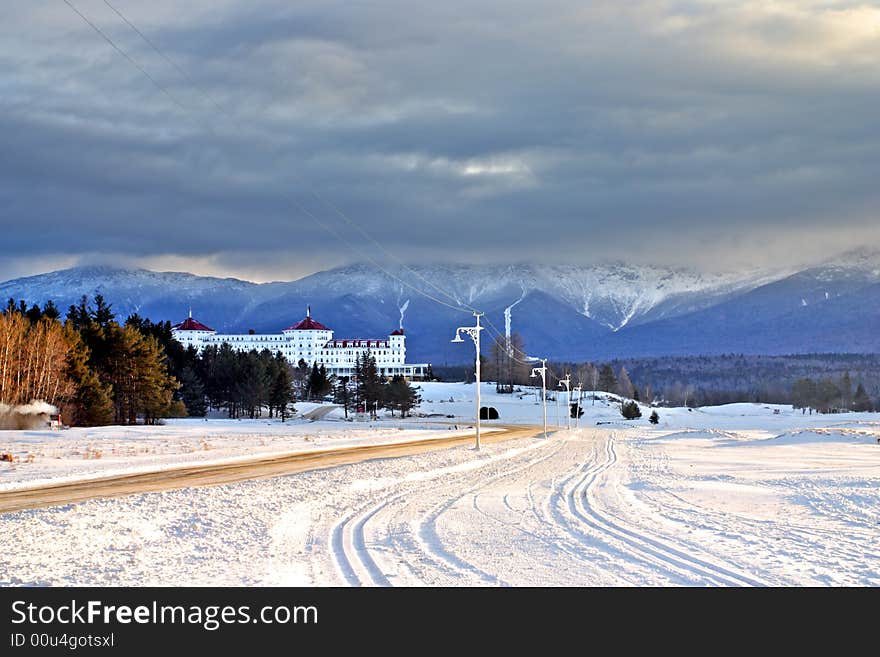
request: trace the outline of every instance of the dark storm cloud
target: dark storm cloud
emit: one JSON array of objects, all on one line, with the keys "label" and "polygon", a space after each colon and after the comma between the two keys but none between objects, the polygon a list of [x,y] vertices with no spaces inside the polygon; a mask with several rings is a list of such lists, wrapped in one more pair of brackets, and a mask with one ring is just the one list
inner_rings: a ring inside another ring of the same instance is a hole
[{"label": "dark storm cloud", "polygon": [[[17,6],[0,29],[0,130],[4,136],[0,172],[0,221],[8,257],[0,276],[35,272],[51,263],[106,257],[143,264],[188,262],[192,268],[277,279],[356,259],[369,244],[335,212],[339,209],[403,259],[588,261],[607,257],[716,266],[757,264],[811,257],[878,239],[876,172],[880,163],[876,110],[880,96],[880,10],[851,3],[563,2],[402,3],[246,2],[139,3],[111,0],[197,82],[186,81],[98,0],[77,0],[76,4],[140,63],[175,99],[171,101],[60,2]],[[332,233],[344,234],[356,251],[340,243]]]}]

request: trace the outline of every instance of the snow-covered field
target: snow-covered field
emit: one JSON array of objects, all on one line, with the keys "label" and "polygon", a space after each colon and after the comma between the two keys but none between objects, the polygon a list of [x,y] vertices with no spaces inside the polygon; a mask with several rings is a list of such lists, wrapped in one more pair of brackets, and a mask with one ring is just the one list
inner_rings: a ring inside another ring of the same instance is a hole
[{"label": "snow-covered field", "polygon": [[[802,415],[788,407],[740,404],[691,411],[660,408],[660,425],[623,422],[613,404],[587,401],[579,430],[553,432],[549,439],[529,438],[488,445],[479,454],[466,446],[252,482],[138,495],[0,515],[0,585],[880,585],[880,415]],[[281,427],[264,423],[212,421],[199,430],[225,457],[241,457],[248,449],[312,447],[305,434],[321,441],[384,441],[412,433],[401,428],[448,435],[440,417],[385,420],[371,427],[330,419]],[[442,421],[457,422],[472,412],[472,385],[424,384],[422,414],[442,416]],[[112,444],[149,445],[151,441],[193,446],[183,438],[196,431],[191,420],[107,438]],[[497,397],[488,386],[483,403],[497,406],[502,421],[540,423],[541,408],[533,395]],[[0,436],[4,445],[26,438],[45,447],[54,439],[40,436]],[[152,459],[170,461],[194,452],[174,448]],[[123,456],[118,467],[136,467],[138,456]],[[57,469],[65,477],[76,476],[75,467]],[[555,404],[548,405],[548,419],[555,425]]]}]

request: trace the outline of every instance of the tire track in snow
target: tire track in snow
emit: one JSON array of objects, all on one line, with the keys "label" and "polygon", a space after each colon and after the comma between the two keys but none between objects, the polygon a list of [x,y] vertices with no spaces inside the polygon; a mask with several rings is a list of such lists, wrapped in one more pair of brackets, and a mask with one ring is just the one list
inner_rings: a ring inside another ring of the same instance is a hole
[{"label": "tire track in snow", "polygon": [[[502,479],[519,473],[552,458],[562,450],[565,444],[558,440],[550,444],[556,445],[556,449],[549,453],[515,468],[498,473],[460,492],[457,496],[449,498],[445,503],[438,504],[427,513],[419,524],[418,535],[424,545],[434,556],[438,557],[450,565],[466,573],[474,574],[487,583],[504,586],[509,585],[498,577],[482,570],[445,548],[437,530],[437,523],[441,516],[460,502],[463,498],[488,485]],[[547,445],[538,443],[543,447]]]},{"label": "tire track in snow", "polygon": [[[635,573],[629,573],[633,565],[633,555],[620,549],[611,543],[601,532],[591,533],[584,531],[584,523],[570,508],[568,487],[571,482],[579,478],[588,477],[602,467],[603,463],[595,461],[598,455],[594,445],[589,456],[557,484],[555,479],[551,481],[550,493],[541,508],[542,516],[532,496],[533,515],[550,527],[558,527],[571,538],[583,558],[587,557],[586,549],[591,548],[596,552],[589,555],[592,561],[607,561],[611,558],[617,558],[616,572],[609,568],[608,573],[625,583],[639,583],[643,580]],[[653,565],[650,561],[639,560],[637,556],[635,558],[649,568]],[[566,517],[566,511],[572,518]]]},{"label": "tire track in snow", "polygon": [[[392,586],[391,582],[371,554],[366,539],[366,525],[381,512],[405,496],[407,492],[400,492],[386,498],[377,504],[374,500],[352,512],[330,529],[333,558],[338,571],[350,586]],[[431,560],[438,569],[454,577],[464,572],[475,574],[487,583],[500,584],[498,579],[473,567],[465,561],[457,558],[455,554],[444,549],[438,534],[430,529],[425,531],[424,523],[417,533],[416,543],[420,552]],[[511,455],[492,459],[476,467],[477,471],[515,457],[523,450],[517,448]],[[429,479],[437,480],[448,473],[445,469],[438,469]],[[456,483],[463,481],[474,471],[469,470],[454,477]],[[528,462],[523,468],[551,457],[551,454]],[[433,488],[442,493],[442,486],[450,486],[449,482],[441,481]],[[437,505],[431,511],[441,508],[439,515],[447,505]],[[459,497],[450,500],[449,507],[457,501]],[[539,445],[523,449],[539,449]],[[424,479],[417,484],[424,487]]]},{"label": "tire track in snow", "polygon": [[617,462],[617,454],[614,448],[614,434],[606,440],[605,449],[607,457],[600,467],[587,474],[570,492],[570,507],[584,522],[622,542],[644,557],[676,572],[682,572],[687,575],[701,577],[711,582],[732,586],[763,586],[765,583],[751,577],[687,554],[636,528],[623,527],[623,521],[606,510],[603,513],[595,503],[595,487],[600,475],[614,466]]},{"label": "tire track in snow", "polygon": [[[759,561],[768,572],[761,577],[766,583],[777,586],[791,584],[789,562],[803,562],[803,555],[810,554],[813,567],[839,572],[841,559],[850,564],[863,563],[863,573],[876,572],[876,565],[866,562],[864,546],[876,535],[872,528],[858,522],[854,516],[846,513],[846,504],[832,504],[826,509],[821,509],[806,497],[815,489],[821,494],[830,495],[826,490],[799,479],[796,486],[785,480],[760,485],[772,494],[780,494],[779,487],[790,490],[792,494],[806,499],[806,504],[818,514],[835,521],[844,523],[844,527],[831,528],[799,523],[786,516],[782,521],[770,519],[757,519],[697,503],[678,494],[663,484],[665,479],[688,482],[688,478],[676,474],[670,469],[668,454],[656,458],[647,440],[639,439],[635,443],[640,474],[654,485],[659,495],[642,498],[641,502],[666,524],[694,527],[719,535],[721,539],[729,538],[733,531],[740,542],[752,543],[752,551],[747,554],[753,559],[760,555]],[[858,584],[876,585],[876,579],[862,577]],[[735,545],[736,550],[742,550],[742,545]],[[691,541],[685,540],[684,545],[692,545]],[[727,435],[737,437],[728,431]],[[751,542],[746,537],[754,537]]]}]

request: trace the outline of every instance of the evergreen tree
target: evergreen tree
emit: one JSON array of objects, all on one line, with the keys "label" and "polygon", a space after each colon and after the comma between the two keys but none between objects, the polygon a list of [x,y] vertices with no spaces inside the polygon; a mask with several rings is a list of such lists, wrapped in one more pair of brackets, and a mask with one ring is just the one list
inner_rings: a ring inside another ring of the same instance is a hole
[{"label": "evergreen tree", "polygon": [[316,361],[313,365],[308,381],[308,394],[310,399],[317,401],[321,400],[332,391],[332,384],[323,363],[319,366]]},{"label": "evergreen tree", "polygon": [[40,307],[35,303],[24,315],[30,322],[31,324],[35,324],[43,317],[43,313]]},{"label": "evergreen tree", "polygon": [[74,346],[68,365],[68,373],[75,384],[75,394],[68,404],[62,405],[62,416],[68,424],[79,426],[96,426],[112,424],[114,417],[112,386],[101,381],[95,371],[89,367],[89,356],[88,349],[80,339],[79,334],[69,329],[70,339]]},{"label": "evergreen tree", "polygon": [[93,321],[103,328],[107,328],[112,321],[116,320],[110,304],[107,304],[102,294],[96,294],[94,300],[95,304],[95,308],[92,314]]},{"label": "evergreen tree", "polygon": [[[69,306],[66,318],[75,331],[81,333],[92,324],[92,318],[88,308],[88,299],[86,295],[82,295],[78,304]],[[10,298],[10,304],[14,303]]]},{"label": "evergreen tree", "polygon": [[838,387],[840,392],[840,407],[848,410],[852,408],[853,400],[852,382],[849,371],[846,371],[841,377]]},{"label": "evergreen tree", "polygon": [[402,375],[395,375],[390,383],[388,384],[386,398],[386,406],[392,410],[392,417],[395,409],[400,410],[402,418],[405,418],[410,411],[421,402],[421,398],[417,390],[410,385]]},{"label": "evergreen tree", "polygon": [[144,335],[132,327],[121,327],[111,319],[101,329],[105,344],[105,358],[98,369],[104,379],[112,385],[114,412],[114,422],[122,424],[135,424],[141,415],[148,425],[155,423],[172,412],[173,394],[180,386],[168,372],[163,352],[155,339]]},{"label": "evergreen tree", "polygon": [[656,410],[653,410],[649,418],[649,422],[652,424],[657,425],[659,422],[659,415]]},{"label": "evergreen tree", "polygon": [[793,385],[791,394],[794,409],[811,409],[815,407],[817,395],[816,390],[816,382],[809,378],[797,379]]},{"label": "evergreen tree", "polygon": [[334,387],[334,403],[342,406],[344,410],[344,415],[347,420],[348,414],[353,402],[351,392],[349,388],[350,382],[350,377],[346,376],[341,376],[337,378],[336,384]]},{"label": "evergreen tree", "polygon": [[179,378],[180,386],[179,395],[181,400],[184,404],[188,415],[194,417],[205,417],[207,410],[207,403],[205,393],[205,389],[200,378],[192,367],[186,366],[181,373]]},{"label": "evergreen tree", "polygon": [[233,389],[234,401],[238,408],[250,418],[260,417],[262,413],[262,406],[268,402],[270,382],[265,362],[256,351],[246,352],[237,352],[237,375]]},{"label": "evergreen tree", "polygon": [[869,412],[874,410],[873,404],[862,383],[860,382],[857,387],[853,400],[852,409],[857,412]]},{"label": "evergreen tree", "polygon": [[60,312],[51,299],[45,303],[42,312],[43,317],[50,319],[57,320],[60,318]]},{"label": "evergreen tree", "polygon": [[280,351],[273,357],[271,372],[271,380],[269,394],[269,400],[270,408],[275,408],[283,423],[291,412],[295,412],[291,405],[295,399],[295,392],[293,386],[291,372],[286,360]]},{"label": "evergreen tree", "polygon": [[597,385],[599,390],[607,392],[615,392],[617,385],[617,380],[614,374],[614,372],[610,364],[604,364],[599,372]]},{"label": "evergreen tree", "polygon": [[623,417],[628,420],[636,419],[642,416],[639,406],[635,401],[629,401],[621,404],[620,412]]},{"label": "evergreen tree", "polygon": [[384,404],[387,384],[386,380],[379,375],[376,359],[368,348],[363,354],[361,358],[356,361],[357,373],[357,392],[359,404],[363,405],[364,410],[375,417],[377,408]]},{"label": "evergreen tree", "polygon": [[819,412],[826,413],[830,412],[838,404],[841,397],[841,392],[837,385],[830,379],[821,379],[816,386],[816,397],[814,406]]},{"label": "evergreen tree", "polygon": [[292,376],[294,388],[299,391],[299,399],[305,402],[308,398],[309,390],[308,382],[310,374],[310,369],[307,363],[304,359],[300,358],[296,366],[292,371]]}]

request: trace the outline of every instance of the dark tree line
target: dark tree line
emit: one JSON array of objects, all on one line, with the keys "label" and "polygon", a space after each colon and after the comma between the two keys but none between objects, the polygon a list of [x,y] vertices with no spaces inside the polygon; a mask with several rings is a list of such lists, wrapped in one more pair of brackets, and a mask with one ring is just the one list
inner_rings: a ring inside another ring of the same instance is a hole
[{"label": "dark tree line", "polygon": [[581,384],[585,390],[592,389],[616,393],[624,397],[662,406],[702,406],[741,402],[791,404],[801,408],[817,410],[868,410],[880,408],[880,354],[816,354],[781,356],[754,356],[732,354],[721,356],[705,356],[623,359],[602,363],[552,363],[553,370],[572,373],[573,386]]},{"label": "dark tree line", "polygon": [[[5,363],[19,368],[19,375],[39,371],[43,382],[48,375],[54,382],[52,389],[32,395],[60,407],[65,422],[83,426],[111,424],[157,423],[161,418],[185,414],[184,405],[173,397],[180,386],[169,369],[167,358],[159,341],[128,323],[120,326],[111,308],[99,294],[91,304],[84,295],[79,303],[70,306],[63,324],[57,308],[50,301],[42,308],[10,300],[2,316],[8,347],[12,338],[19,342],[19,352],[34,355],[29,361],[14,362],[7,359]],[[22,322],[29,324],[31,328],[22,330]]]},{"label": "dark tree line", "polygon": [[[555,375],[571,374],[571,387],[614,393],[624,398],[659,406],[687,406],[692,407],[742,402],[790,404],[800,408],[829,412],[836,410],[870,411],[880,409],[880,354],[806,354],[782,356],[753,356],[742,354],[729,355],[622,359],[602,363],[552,362],[548,364]],[[530,385],[534,383],[522,361],[525,352],[520,337],[508,343],[505,338],[498,338],[481,358],[485,381],[495,381],[498,391],[511,391],[514,385]],[[473,367],[447,367],[437,369],[445,379],[473,380]],[[551,376],[547,388],[559,390],[555,376]]]},{"label": "dark tree line", "polygon": [[406,417],[421,401],[420,393],[403,377],[397,374],[389,381],[379,373],[375,358],[369,349],[363,355],[356,356],[354,378],[340,377],[334,381],[333,392],[333,401],[343,406],[346,418],[351,410],[362,413],[369,413],[371,417],[376,417],[379,409],[391,410],[392,417],[398,411],[402,417]]},{"label": "dark tree line", "polygon": [[792,388],[792,402],[795,408],[799,408],[804,411],[826,413],[844,411],[869,412],[877,409],[866,390],[863,383],[859,382],[854,389],[850,373],[845,373],[839,380],[835,381],[829,378],[815,380],[811,378],[803,378],[796,381]]},{"label": "dark tree line", "polygon": [[298,401],[317,402],[331,400],[343,406],[346,417],[353,409],[376,415],[377,409],[387,409],[405,416],[421,401],[418,392],[401,376],[389,382],[379,374],[375,358],[370,352],[358,358],[354,377],[338,377],[329,374],[323,364],[308,365],[302,358],[296,365],[291,365],[280,352],[273,354],[267,350],[244,352],[236,351],[227,343],[207,347],[200,353],[192,347],[185,349],[172,337],[170,322],[154,324],[140,318],[129,318],[144,332],[155,336],[166,348],[169,367],[181,384],[177,396],[191,416],[204,416],[209,408],[224,409],[231,418],[245,417],[257,418],[266,413],[269,418],[278,417],[284,420],[295,412],[294,404]]},{"label": "dark tree line", "polygon": [[200,354],[194,347],[184,348],[173,336],[171,322],[153,322],[134,313],[120,325],[111,307],[100,294],[91,303],[86,296],[68,309],[65,321],[51,300],[41,307],[11,300],[0,316],[0,402],[13,405],[38,397],[61,407],[66,423],[80,425],[155,423],[164,417],[205,416],[209,408],[224,409],[230,418],[291,417],[296,401],[322,401],[331,397],[345,408],[346,415],[353,409],[375,415],[380,408],[405,416],[421,401],[418,392],[400,375],[389,381],[379,374],[375,358],[369,351],[357,359],[355,376],[350,380],[329,375],[324,365],[300,362],[293,366],[278,352],[239,352],[226,343],[208,346]]}]

